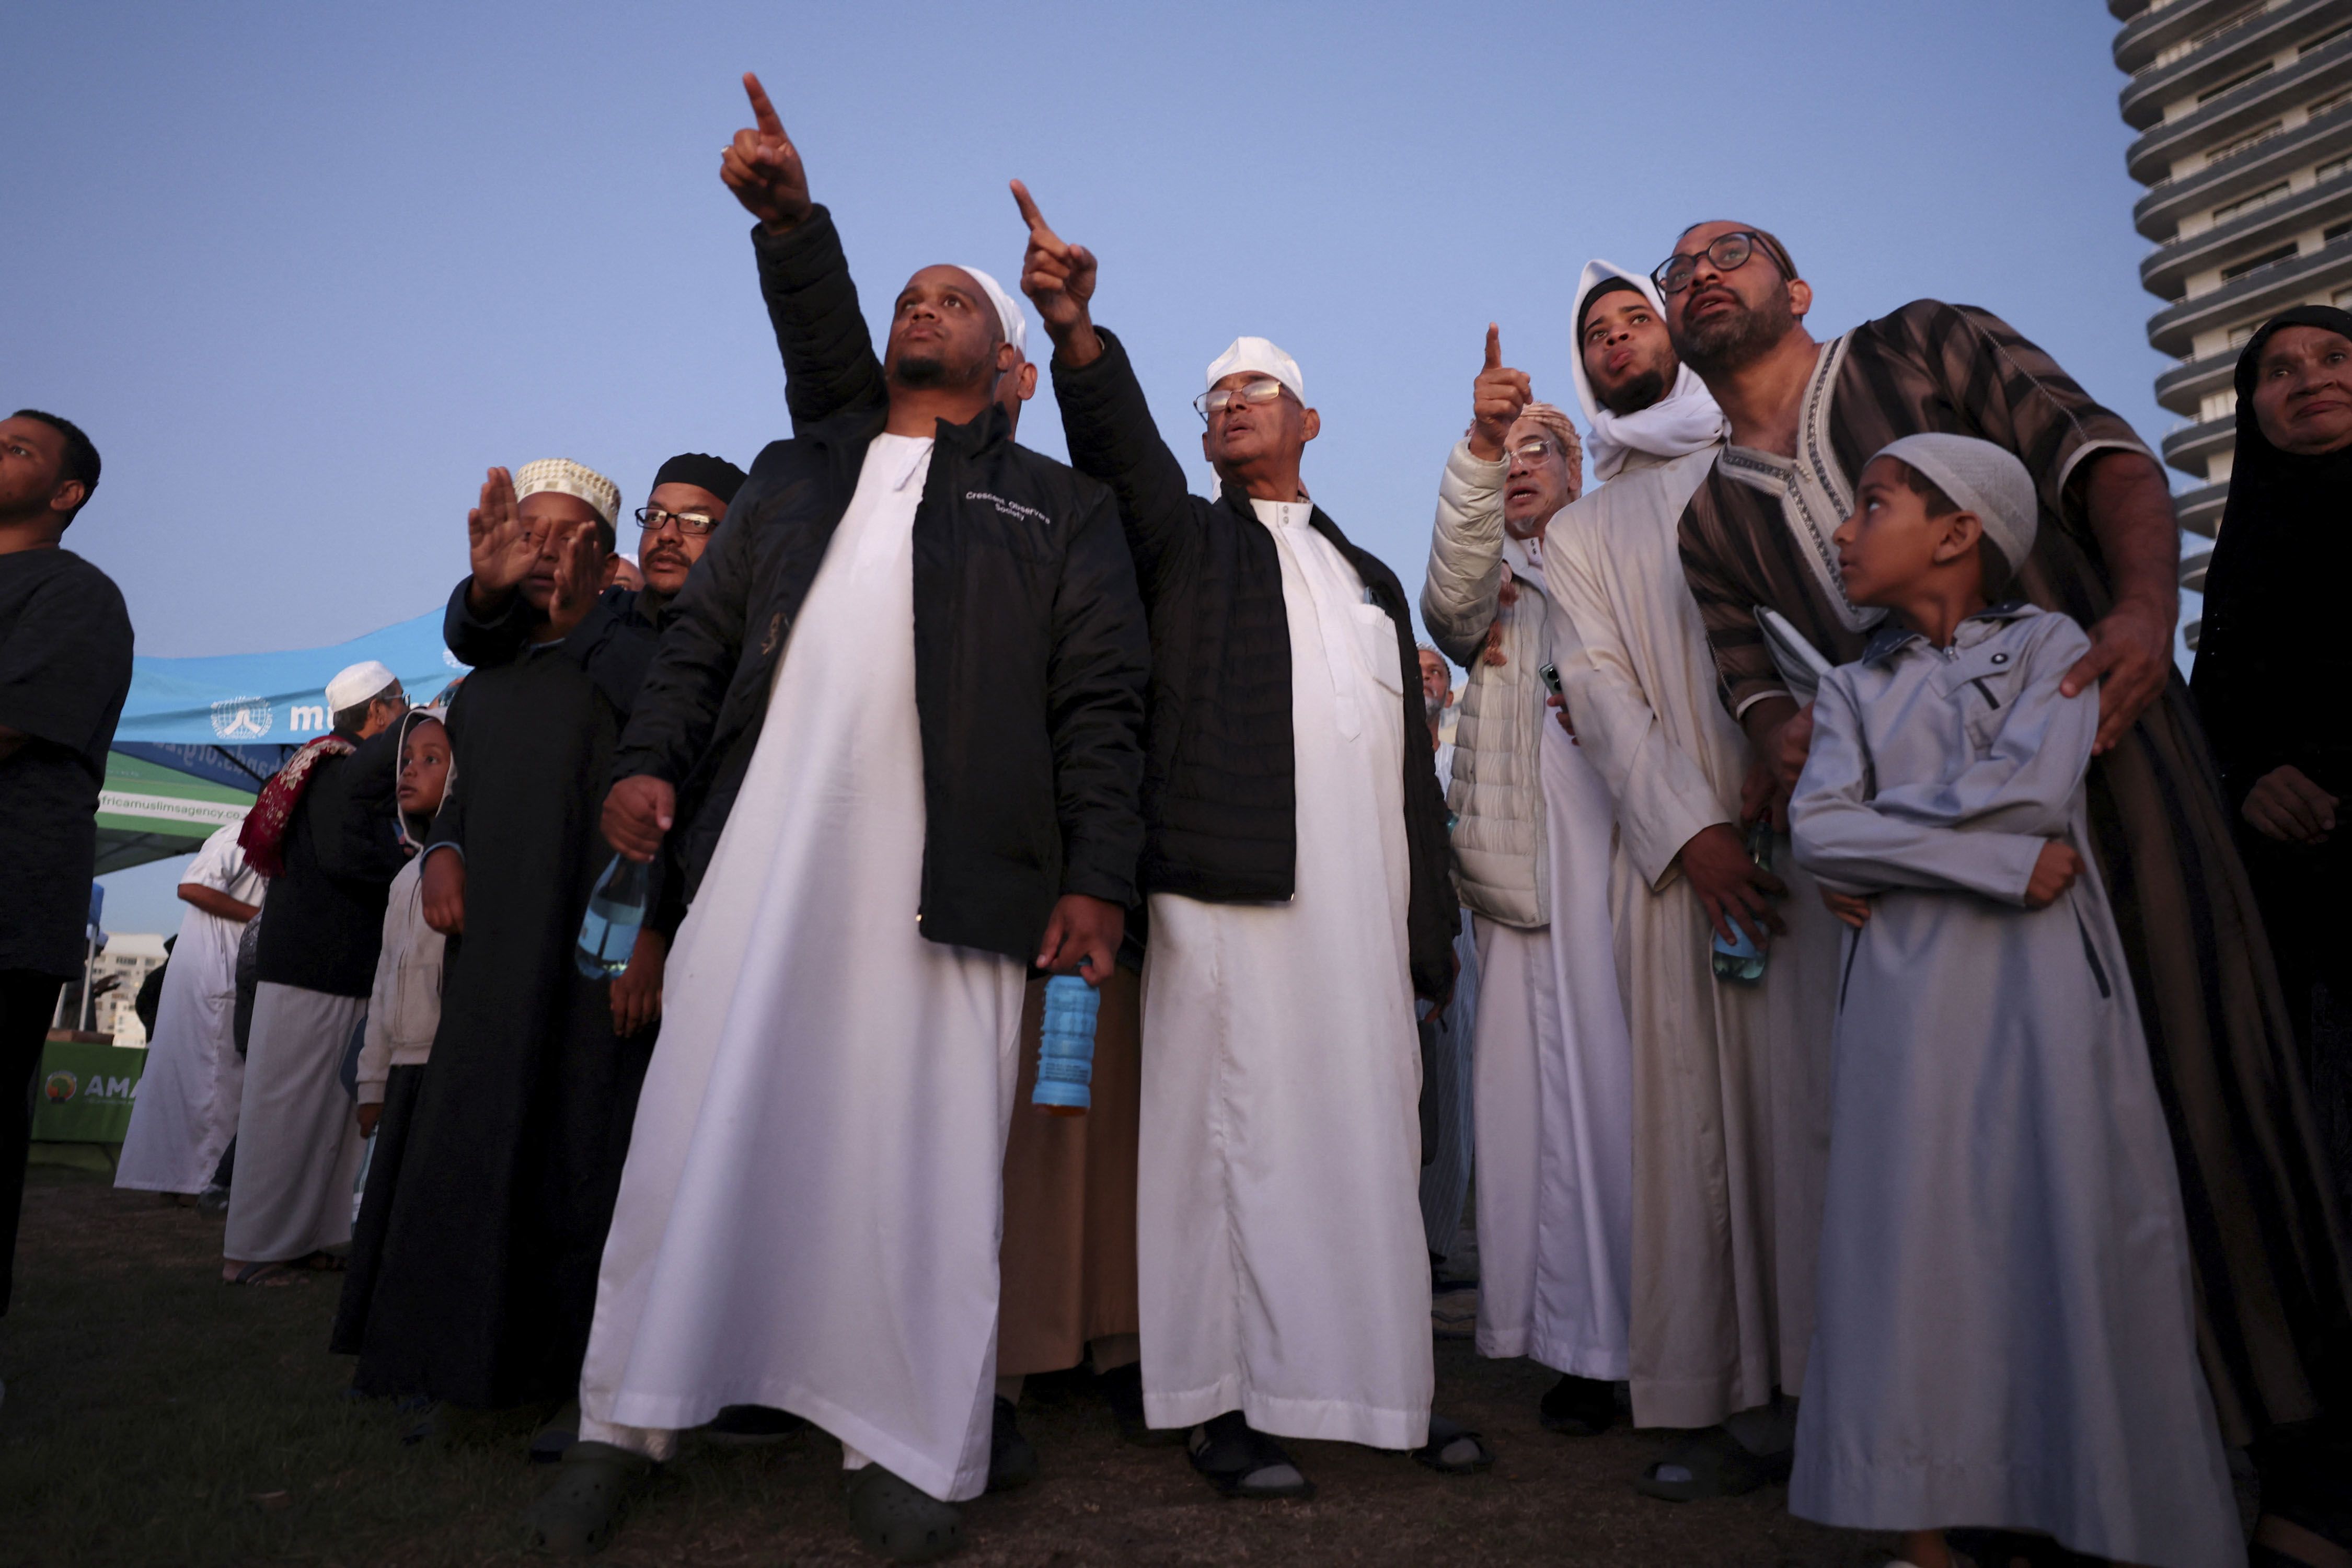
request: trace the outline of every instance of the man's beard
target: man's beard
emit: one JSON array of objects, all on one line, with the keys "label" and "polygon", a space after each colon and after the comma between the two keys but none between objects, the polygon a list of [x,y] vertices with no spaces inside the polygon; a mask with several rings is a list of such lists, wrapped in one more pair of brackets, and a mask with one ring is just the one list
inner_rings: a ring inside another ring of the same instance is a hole
[{"label": "man's beard", "polygon": [[1664,396],[1668,381],[1664,373],[1654,368],[1641,373],[1608,393],[1596,392],[1597,398],[1611,414],[1621,417],[1631,416],[1655,404]]},{"label": "man's beard", "polygon": [[1734,297],[1734,310],[1686,327],[1673,337],[1678,354],[1704,378],[1712,381],[1745,367],[1766,354],[1794,329],[1796,321],[1783,293],[1776,292],[1762,307],[1751,307]]},{"label": "man's beard", "polygon": [[928,389],[957,384],[969,378],[956,376],[945,358],[934,356],[901,355],[893,365],[891,377],[900,384],[912,388]]},{"label": "man's beard", "polygon": [[1439,723],[1442,715],[1447,704],[1447,693],[1430,695],[1424,692],[1425,719],[1427,722],[1433,726]]}]

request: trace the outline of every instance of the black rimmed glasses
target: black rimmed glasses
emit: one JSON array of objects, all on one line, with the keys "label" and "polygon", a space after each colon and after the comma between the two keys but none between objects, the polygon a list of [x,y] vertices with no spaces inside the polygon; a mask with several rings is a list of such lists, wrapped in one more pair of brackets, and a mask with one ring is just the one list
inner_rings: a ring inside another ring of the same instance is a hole
[{"label": "black rimmed glasses", "polygon": [[1280,382],[1271,378],[1262,378],[1246,383],[1239,388],[1213,388],[1193,399],[1193,406],[1205,422],[1229,406],[1237,399],[1246,405],[1256,406],[1275,402],[1286,390]]},{"label": "black rimmed glasses", "polygon": [[674,512],[649,506],[638,508],[634,516],[646,533],[658,534],[667,524],[674,523],[682,536],[705,536],[714,530],[719,520],[699,512]]},{"label": "black rimmed glasses", "polygon": [[1675,254],[1650,274],[1662,294],[1672,296],[1688,289],[1702,257],[1719,273],[1728,273],[1745,265],[1758,249],[1764,250],[1787,279],[1794,279],[1793,267],[1785,254],[1770,237],[1753,231],[1732,231],[1717,237],[1697,254]]}]

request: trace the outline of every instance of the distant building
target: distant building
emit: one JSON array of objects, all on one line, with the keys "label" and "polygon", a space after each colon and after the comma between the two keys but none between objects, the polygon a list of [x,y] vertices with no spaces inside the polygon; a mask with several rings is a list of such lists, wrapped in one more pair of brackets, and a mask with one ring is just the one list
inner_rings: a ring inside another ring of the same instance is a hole
[{"label": "distant building", "polygon": [[[2119,98],[2123,120],[2140,134],[2126,152],[2128,173],[2148,188],[2133,208],[2136,228],[2158,246],[2140,266],[2143,285],[2165,303],[2148,321],[2150,343],[2179,362],[2156,379],[2156,401],[2182,418],[2160,444],[2166,463],[2201,482],[2175,499],[2181,526],[2210,540],[2220,524],[2233,457],[2235,353],[2263,320],[2296,303],[2352,303],[2352,0],[2108,0],[2121,26],[2113,47],[2114,63],[2132,78]],[[2210,549],[2195,549],[2184,560],[2182,585],[2201,590]]]},{"label": "distant building", "polygon": [[147,933],[110,933],[107,948],[92,962],[91,973],[93,987],[111,976],[120,976],[121,984],[96,1000],[93,1031],[112,1037],[118,1045],[145,1045],[147,1037],[133,1005],[144,978],[165,961],[164,936]]}]

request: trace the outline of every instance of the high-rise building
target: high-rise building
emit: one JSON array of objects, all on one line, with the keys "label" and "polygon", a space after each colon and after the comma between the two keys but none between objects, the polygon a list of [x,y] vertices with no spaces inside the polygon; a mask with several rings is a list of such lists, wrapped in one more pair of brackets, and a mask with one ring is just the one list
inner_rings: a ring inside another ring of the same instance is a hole
[{"label": "high-rise building", "polygon": [[[2175,498],[2182,527],[2210,539],[2221,521],[2233,456],[2235,353],[2266,318],[2297,303],[2352,304],[2352,0],[2107,0],[2120,26],[2113,59],[2132,79],[2120,94],[2121,116],[2138,134],[2126,153],[2129,174],[2148,188],[2133,208],[2136,228],[2158,247],[2140,266],[2143,286],[2166,303],[2148,321],[2149,342],[2178,362],[2156,378],[2156,401],[2182,418],[2160,443],[2166,463],[2200,482]],[[2183,586],[2200,590],[2210,550],[2192,547],[2184,556]]]}]

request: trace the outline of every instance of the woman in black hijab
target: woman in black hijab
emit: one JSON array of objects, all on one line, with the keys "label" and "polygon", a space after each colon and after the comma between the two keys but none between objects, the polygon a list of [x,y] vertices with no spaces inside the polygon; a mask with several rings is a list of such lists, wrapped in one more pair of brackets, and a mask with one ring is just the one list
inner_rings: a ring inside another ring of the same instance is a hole
[{"label": "woman in black hijab", "polygon": [[2237,366],[2236,448],[2226,510],[2210,569],[2192,684],[2229,801],[2236,810],[2245,857],[2302,1044],[2322,1141],[2331,1155],[2339,1195],[2352,1200],[2352,1051],[2314,1049],[2314,985],[2326,984],[2339,1020],[2352,1012],[2352,312],[2307,305],[2273,318],[2246,344]]}]

